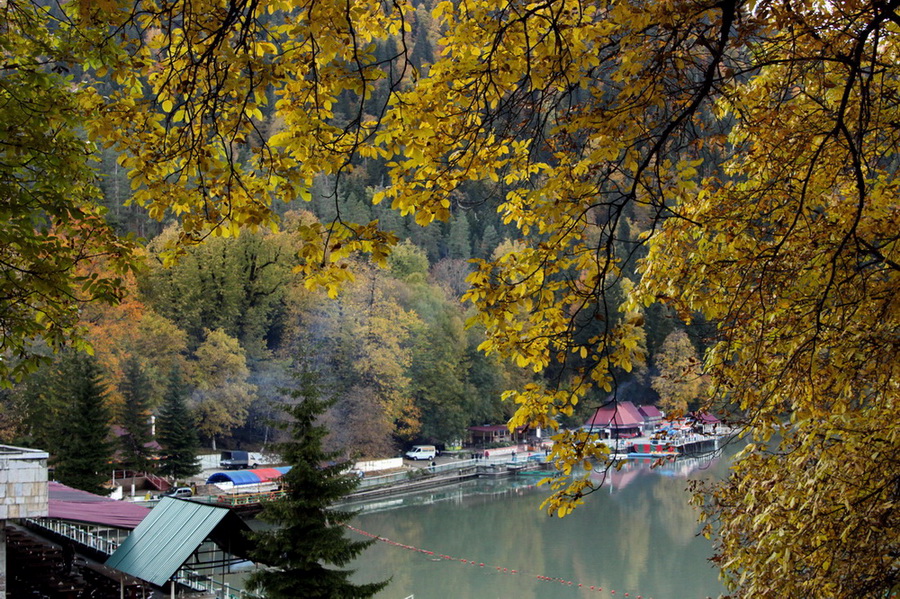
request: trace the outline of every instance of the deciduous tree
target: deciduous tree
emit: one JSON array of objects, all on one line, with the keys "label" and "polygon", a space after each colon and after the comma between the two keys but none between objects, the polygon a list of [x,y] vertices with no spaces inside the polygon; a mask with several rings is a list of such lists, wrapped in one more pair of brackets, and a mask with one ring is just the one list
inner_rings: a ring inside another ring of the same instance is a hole
[{"label": "deciduous tree", "polygon": [[169,384],[170,373],[176,370],[185,371],[188,350],[187,333],[170,321],[151,311],[146,311],[137,324],[137,330],[131,340],[131,351],[142,358],[142,364],[151,390],[149,394],[151,408],[157,408],[161,405]]},{"label": "deciduous tree", "polygon": [[216,448],[215,438],[219,435],[227,435],[233,428],[243,424],[247,415],[247,409],[255,396],[256,387],[248,382],[249,374],[245,352],[236,339],[219,329],[207,332],[205,340],[195,352],[196,361],[191,364],[192,378],[195,388],[192,397],[192,409],[199,434],[211,440],[212,448]]},{"label": "deciduous tree", "polygon": [[[133,344],[139,337],[139,324],[149,310],[136,292],[137,288],[135,277],[129,275],[123,282],[126,294],[120,301],[111,305],[103,303],[93,303],[85,306],[81,311],[81,322],[86,330],[86,337],[99,364],[103,370],[109,386],[109,402],[114,409],[114,415],[121,415],[124,400],[122,394],[126,376],[125,371],[131,358],[137,355]],[[139,355],[143,360],[152,356]]]},{"label": "deciduous tree", "polygon": [[[356,280],[346,285],[343,294],[333,302],[322,302],[307,315],[305,335],[321,344],[318,358],[328,365],[327,383],[338,398],[332,416],[337,424],[349,418],[357,424],[357,432],[334,429],[334,435],[345,443],[346,451],[368,454],[370,450],[384,450],[394,444],[394,438],[408,439],[419,431],[419,412],[413,401],[409,371],[412,361],[413,341],[412,332],[420,323],[418,316],[399,302],[397,294],[403,283],[360,262],[356,268]],[[414,264],[412,259],[404,268]]]},{"label": "deciduous tree", "polygon": [[[83,328],[79,326],[79,308],[91,301],[114,303],[124,294],[121,275],[132,266],[133,242],[118,237],[105,220],[99,201],[101,197],[89,159],[92,149],[79,132],[84,119],[79,102],[79,89],[65,73],[78,31],[57,22],[57,15],[44,4],[14,1],[3,5],[0,82],[0,126],[4,141],[0,146],[0,269],[0,382],[4,386],[34,370],[36,362],[46,357],[42,351],[45,344],[56,350],[70,342],[85,346]],[[93,265],[102,260],[106,267],[94,270]]]},{"label": "deciduous tree", "polygon": [[[490,336],[483,347],[541,372],[556,363],[572,374],[509,394],[521,407],[511,423],[550,427],[594,389],[610,390],[644,357],[639,338],[643,307],[662,300],[686,322],[701,314],[715,327],[705,365],[717,398],[732,405],[731,415],[754,439],[707,507],[717,517],[720,560],[730,587],[740,596],[884,596],[897,586],[899,468],[895,459],[867,459],[878,446],[880,455],[892,455],[898,446],[896,331],[898,269],[897,90],[898,19],[896,3],[652,2],[577,4],[563,0],[538,6],[487,2],[467,3],[464,12],[445,1],[435,11],[443,32],[443,58],[410,90],[402,92],[383,122],[394,183],[375,198],[415,214],[419,223],[446,218],[452,192],[472,178],[492,181],[503,198],[497,209],[522,232],[521,247],[479,264],[468,294]],[[640,244],[648,247],[635,285],[623,287],[622,315],[606,300],[620,282],[623,266]],[[593,489],[585,478],[558,485],[547,507],[563,515]],[[565,473],[584,456],[582,439],[562,431],[554,455]],[[628,237],[622,220],[639,211],[646,226],[638,236]],[[597,333],[577,342],[580,320],[586,317],[603,324]]]},{"label": "deciduous tree", "polygon": [[651,379],[652,388],[660,395],[658,407],[670,416],[677,417],[684,415],[690,407],[696,408],[701,401],[705,400],[704,394],[706,387],[701,368],[701,363],[696,350],[687,334],[684,330],[675,330],[667,336],[654,360],[658,374]]}]

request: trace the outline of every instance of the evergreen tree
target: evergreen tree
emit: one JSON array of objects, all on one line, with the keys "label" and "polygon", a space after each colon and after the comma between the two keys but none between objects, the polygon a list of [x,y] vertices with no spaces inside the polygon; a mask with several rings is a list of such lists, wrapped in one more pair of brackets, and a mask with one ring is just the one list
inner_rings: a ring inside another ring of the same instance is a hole
[{"label": "evergreen tree", "polygon": [[199,443],[194,420],[185,403],[180,376],[176,370],[171,376],[160,415],[159,422],[159,442],[162,447],[162,460],[158,471],[164,475],[177,479],[182,479],[197,474],[202,470],[197,458]]},{"label": "evergreen tree", "polygon": [[13,444],[23,446],[45,448],[54,454],[60,436],[56,424],[61,421],[58,414],[65,409],[65,400],[56,391],[58,375],[58,363],[51,362],[42,364],[24,380],[13,388],[14,402],[20,406],[18,411],[22,421],[22,431]]},{"label": "evergreen tree", "polygon": [[86,354],[72,351],[65,354],[61,361],[54,388],[63,400],[64,408],[56,418],[55,453],[53,461],[55,468],[54,478],[61,483],[96,494],[105,495],[109,492],[103,485],[109,478],[109,466],[112,456],[112,443],[108,440],[110,420],[110,415],[105,403],[105,389],[101,377],[101,370],[95,359]]},{"label": "evergreen tree", "polygon": [[428,257],[430,264],[434,264],[442,258],[441,252],[442,236],[440,227],[423,227],[416,224],[414,217],[406,216],[405,220],[409,234],[409,239],[417,246],[425,251]]},{"label": "evergreen tree", "polygon": [[254,539],[258,542],[253,559],[272,567],[252,574],[249,583],[250,588],[261,588],[269,599],[302,597],[306,599],[368,598],[386,586],[388,581],[358,585],[349,582],[352,570],[329,569],[328,565],[343,567],[360,554],[373,541],[352,541],[346,538],[343,526],[355,513],[331,509],[333,504],[355,488],[357,479],[347,474],[348,462],[330,463],[337,455],[323,451],[322,441],[327,433],[326,428],[315,421],[334,401],[320,399],[316,376],[307,370],[297,376],[297,388],[289,393],[296,401],[286,409],[292,420],[281,427],[290,432],[292,438],[277,448],[292,468],[282,478],[288,493],[279,500],[268,503],[259,517],[273,526],[272,530],[255,533]]},{"label": "evergreen tree", "polygon": [[468,260],[471,256],[470,226],[468,217],[465,211],[460,210],[454,214],[450,221],[447,243],[449,257],[459,259]]},{"label": "evergreen tree", "polygon": [[501,243],[502,239],[496,228],[491,223],[485,226],[484,231],[479,244],[479,256],[486,259],[491,257],[497,246]]},{"label": "evergreen tree", "polygon": [[121,461],[122,466],[137,471],[146,471],[151,463],[151,452],[146,446],[151,440],[150,430],[148,421],[149,413],[148,407],[149,401],[149,382],[137,359],[132,356],[125,364],[123,380],[121,384],[121,390],[124,400],[121,423],[125,433],[120,438],[120,443],[123,453]]}]

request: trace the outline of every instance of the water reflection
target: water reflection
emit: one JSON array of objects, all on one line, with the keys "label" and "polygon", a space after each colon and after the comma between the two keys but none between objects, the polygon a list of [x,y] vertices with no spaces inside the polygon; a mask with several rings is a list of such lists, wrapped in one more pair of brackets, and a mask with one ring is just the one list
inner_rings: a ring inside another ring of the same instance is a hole
[{"label": "water reflection", "polygon": [[709,542],[697,535],[696,513],[688,502],[687,477],[722,475],[725,465],[714,460],[688,459],[650,469],[648,463],[628,463],[619,470],[609,472],[598,491],[587,498],[586,504],[564,519],[550,517],[538,509],[547,489],[536,487],[537,477],[473,481],[449,488],[351,506],[363,510],[353,523],[356,527],[404,545],[435,552],[431,555],[382,542],[374,544],[354,565],[358,582],[394,577],[391,584],[378,598],[473,598],[562,599],[580,597],[625,596],[664,599],[700,599],[723,592],[715,570],[706,562],[712,551]]}]

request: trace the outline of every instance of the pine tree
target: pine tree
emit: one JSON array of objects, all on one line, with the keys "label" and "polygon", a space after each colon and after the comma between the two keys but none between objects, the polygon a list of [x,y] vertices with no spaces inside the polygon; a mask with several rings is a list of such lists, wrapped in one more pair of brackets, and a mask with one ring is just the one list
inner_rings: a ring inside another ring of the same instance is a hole
[{"label": "pine tree", "polygon": [[110,415],[105,403],[106,391],[102,381],[100,368],[95,359],[85,353],[67,352],[62,358],[54,387],[66,406],[59,414],[56,421],[56,443],[54,461],[54,478],[63,484],[97,494],[106,495],[110,491],[103,486],[109,479],[109,472],[112,455],[112,444],[108,439],[109,435]]},{"label": "pine tree", "polygon": [[453,217],[450,222],[449,229],[449,235],[447,240],[448,252],[449,257],[459,259],[468,260],[471,256],[470,224],[467,215],[465,211],[459,210]]},{"label": "pine tree", "polygon": [[489,223],[484,229],[479,246],[480,255],[478,256],[486,259],[491,257],[497,246],[501,243],[502,239],[495,226]]},{"label": "pine tree", "polygon": [[162,459],[159,469],[161,474],[177,479],[187,478],[200,472],[201,467],[197,459],[199,444],[194,421],[186,405],[182,391],[181,377],[178,372],[172,372],[159,419],[159,442],[162,447],[161,455]]},{"label": "pine tree", "polygon": [[332,505],[355,488],[358,479],[347,474],[348,462],[332,463],[337,455],[323,451],[322,441],[327,432],[325,427],[316,423],[317,419],[334,401],[320,398],[316,377],[312,372],[304,371],[297,376],[297,388],[289,393],[296,401],[286,410],[293,420],[282,427],[290,432],[292,439],[280,445],[278,449],[291,468],[282,478],[288,493],[285,497],[267,504],[259,518],[273,525],[272,530],[255,533],[254,538],[258,544],[254,556],[254,560],[272,567],[254,573],[249,582],[250,587],[262,589],[269,599],[305,597],[311,599],[369,598],[386,586],[388,581],[358,585],[349,582],[352,571],[326,567],[330,564],[341,568],[358,556],[373,541],[352,541],[346,538],[344,526],[356,513],[332,509]]},{"label": "pine tree", "polygon": [[121,385],[121,390],[124,400],[121,423],[124,429],[124,433],[119,440],[124,454],[121,462],[124,467],[139,471],[146,471],[151,463],[151,452],[146,446],[151,440],[148,418],[149,388],[149,382],[137,359],[132,356],[125,365],[123,381]]}]

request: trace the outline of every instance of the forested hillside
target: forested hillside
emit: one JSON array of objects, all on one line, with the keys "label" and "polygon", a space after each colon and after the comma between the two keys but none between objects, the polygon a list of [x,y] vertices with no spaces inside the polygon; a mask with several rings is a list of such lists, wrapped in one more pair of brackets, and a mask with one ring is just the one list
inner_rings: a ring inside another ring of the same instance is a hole
[{"label": "forested hillside", "polygon": [[[503,199],[492,181],[467,183],[453,194],[447,220],[423,227],[412,215],[403,216],[384,202],[372,203],[376,190],[384,190],[388,177],[387,159],[357,157],[337,175],[318,175],[306,197],[274,206],[283,219],[279,231],[246,230],[238,237],[208,237],[169,265],[166,253],[180,233],[136,203],[126,167],[127,155],[108,148],[95,156],[106,221],[121,236],[139,239],[147,246],[138,270],[129,278],[126,300],[116,306],[86,305],[81,317],[102,372],[115,422],[122,424],[125,413],[126,364],[136,365],[148,389],[146,411],[158,414],[173,368],[182,372],[183,391],[204,445],[257,447],[267,443],[272,418],[290,374],[287,364],[297,355],[314,356],[328,389],[339,399],[328,415],[330,449],[356,456],[394,455],[404,443],[419,440],[442,444],[465,439],[468,425],[506,423],[516,406],[501,400],[503,391],[562,375],[552,367],[536,374],[477,350],[486,337],[480,325],[466,326],[473,314],[471,305],[461,301],[476,261],[490,261],[520,248],[521,232],[497,209]],[[690,336],[674,312],[658,306],[646,314],[646,361],[617,376],[617,398],[660,405],[667,411],[681,413],[697,407],[704,396],[698,360],[704,343],[695,330]],[[355,277],[337,297],[330,298],[321,290],[308,290],[295,270],[303,240],[292,232],[314,222],[329,227],[334,221],[359,226],[373,223],[401,240],[384,268],[371,265],[363,254],[347,265]],[[54,418],[68,419],[65,398],[44,388],[59,360],[55,358],[5,394],[5,440],[53,448]],[[440,49],[432,2],[415,5],[406,42],[410,69],[424,75]],[[602,390],[586,399],[573,414],[559,416],[562,424],[579,426],[610,394]],[[284,127],[271,104],[262,108],[257,131],[270,136]],[[357,108],[349,94],[333,107],[333,120],[340,125],[351,121]],[[388,86],[375,86],[370,103],[375,112],[388,105]],[[396,49],[387,44],[376,52],[383,61]],[[114,86],[111,74],[98,78],[99,85]],[[631,214],[630,226],[640,228],[639,216]],[[681,344],[663,343],[677,332]],[[639,253],[625,267],[632,271]],[[611,314],[618,312],[615,302],[607,307]]]},{"label": "forested hillside", "polygon": [[[404,443],[421,440],[443,444],[465,439],[468,425],[507,422],[516,407],[500,399],[503,391],[558,374],[551,370],[538,375],[478,351],[486,336],[479,325],[466,326],[473,309],[461,301],[473,265],[470,258],[490,259],[516,247],[515,232],[499,220],[493,202],[473,188],[470,198],[461,197],[447,226],[425,228],[371,204],[371,188],[363,186],[367,173],[359,167],[335,191],[345,197],[338,203],[325,195],[335,184],[320,181],[310,203],[299,201],[284,213],[280,231],[245,231],[238,237],[212,237],[190,248],[171,265],[165,267],[163,253],[177,232],[169,227],[147,241],[140,268],[130,277],[124,301],[113,306],[94,303],[84,306],[81,321],[102,371],[114,423],[123,424],[128,405],[129,365],[139,371],[139,386],[146,388],[146,412],[158,414],[174,370],[181,372],[182,389],[204,445],[259,447],[269,441],[270,424],[290,375],[288,363],[298,356],[312,356],[329,390],[339,399],[328,415],[329,447],[356,456],[395,455]],[[295,270],[300,242],[293,233],[301,222],[331,222],[339,205],[342,218],[355,223],[380,219],[402,240],[383,267],[372,266],[363,255],[349,265],[355,276],[336,297],[306,288]],[[641,403],[657,403],[661,394],[663,408],[683,412],[701,401],[699,369],[686,375],[688,363],[698,364],[698,349],[673,314],[662,309],[653,311],[646,328],[649,361],[630,373],[621,372],[619,396]],[[56,392],[50,384],[62,354],[4,393],[5,441],[53,448],[57,425],[70,419],[65,384]],[[156,230],[156,222],[134,210],[115,186],[104,184],[108,220],[125,235]],[[577,426],[607,397],[604,391],[561,422]],[[100,170],[101,182],[114,181],[117,169]],[[675,331],[682,345],[663,344]]]}]

